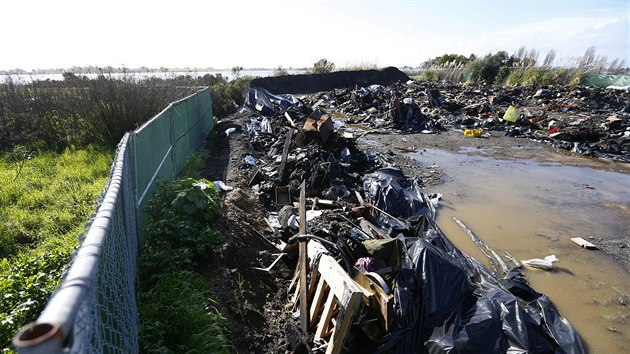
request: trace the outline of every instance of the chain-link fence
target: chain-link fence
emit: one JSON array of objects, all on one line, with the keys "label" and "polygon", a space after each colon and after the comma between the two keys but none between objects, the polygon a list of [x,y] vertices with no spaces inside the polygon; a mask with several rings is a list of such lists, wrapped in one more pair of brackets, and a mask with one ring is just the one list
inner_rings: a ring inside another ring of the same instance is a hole
[{"label": "chain-link fence", "polygon": [[205,88],[192,95],[173,103],[138,129],[125,135],[119,144],[109,179],[102,195],[95,215],[88,224],[86,233],[80,237],[81,246],[77,251],[59,287],[51,297],[37,320],[20,331],[14,338],[14,343],[20,353],[137,353],[139,324],[136,302],[136,262],[139,249],[143,243],[142,231],[146,218],[144,207],[153,190],[158,179],[171,179],[184,167],[187,158],[201,145],[213,126],[211,97],[209,89]]}]

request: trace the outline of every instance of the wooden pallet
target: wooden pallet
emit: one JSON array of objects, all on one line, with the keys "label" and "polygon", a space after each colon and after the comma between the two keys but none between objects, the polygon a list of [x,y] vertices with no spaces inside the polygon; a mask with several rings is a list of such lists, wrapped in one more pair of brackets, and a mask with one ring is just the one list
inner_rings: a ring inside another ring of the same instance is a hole
[{"label": "wooden pallet", "polygon": [[310,288],[312,292],[309,297],[309,309],[310,327],[315,329],[314,341],[323,340],[327,342],[326,353],[340,353],[353,320],[363,298],[363,292],[334,258],[328,255],[322,255],[311,280]]},{"label": "wooden pallet", "polygon": [[[341,353],[349,330],[365,294],[363,291],[333,257],[322,253],[326,251],[318,242],[308,242],[308,255],[310,260],[319,259],[316,267],[307,286],[308,310],[308,326],[309,332],[314,333],[314,343],[326,343],[318,348],[325,348],[325,353]],[[299,278],[297,270],[290,288],[294,290],[291,302],[294,307],[297,303],[300,296]]]}]

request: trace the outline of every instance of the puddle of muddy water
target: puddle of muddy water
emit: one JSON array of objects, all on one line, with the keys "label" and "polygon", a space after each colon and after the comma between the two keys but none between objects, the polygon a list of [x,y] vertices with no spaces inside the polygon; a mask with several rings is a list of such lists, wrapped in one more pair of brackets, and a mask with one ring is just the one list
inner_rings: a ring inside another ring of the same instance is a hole
[{"label": "puddle of muddy water", "polygon": [[[570,237],[581,237],[596,243],[599,238],[615,238],[628,229],[630,196],[630,174],[610,172],[610,164],[602,162],[601,169],[570,166],[554,161],[554,156],[541,159],[521,159],[497,160],[487,156],[483,151],[465,150],[461,153],[452,153],[428,148],[421,153],[406,154],[424,166],[436,164],[445,170],[446,182],[433,188],[430,192],[440,192],[445,196],[436,221],[452,242],[464,252],[483,261],[487,259],[451,218],[455,217],[461,220],[501,256],[507,251],[519,260],[539,258],[554,254],[560,259],[556,271],[549,272],[529,269],[523,271],[535,290],[547,294],[563,315],[576,327],[591,353],[630,353],[630,274],[601,251],[582,250],[570,241]],[[625,206],[611,209],[610,205]]]}]

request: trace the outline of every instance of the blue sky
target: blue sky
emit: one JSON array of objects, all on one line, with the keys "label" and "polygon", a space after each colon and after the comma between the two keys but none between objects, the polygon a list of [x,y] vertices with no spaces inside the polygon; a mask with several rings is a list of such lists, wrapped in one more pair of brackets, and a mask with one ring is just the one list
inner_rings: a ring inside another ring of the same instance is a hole
[{"label": "blue sky", "polygon": [[446,53],[481,55],[502,50],[512,53],[522,46],[539,51],[541,61],[550,49],[555,49],[558,58],[566,61],[585,52],[588,47],[595,46],[599,55],[622,59],[630,66],[629,31],[629,0],[580,1],[554,0],[542,1],[506,0],[468,1],[442,0],[372,1],[350,0],[345,1],[297,0],[246,1],[242,0],[209,1],[193,0],[167,1],[160,0],[148,1],[118,0],[101,1],[53,0],[3,1],[0,5],[0,35],[2,50],[0,54],[0,69],[20,68],[25,69],[95,65],[99,66],[198,67],[309,67],[320,58],[325,58],[341,66],[367,64],[382,66],[416,66],[428,59]]}]

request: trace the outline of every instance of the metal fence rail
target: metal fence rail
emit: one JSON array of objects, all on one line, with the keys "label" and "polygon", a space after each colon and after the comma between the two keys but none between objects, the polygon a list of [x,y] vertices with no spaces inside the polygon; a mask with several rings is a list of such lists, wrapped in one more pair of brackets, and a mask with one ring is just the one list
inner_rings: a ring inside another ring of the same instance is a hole
[{"label": "metal fence rail", "polygon": [[142,231],[146,218],[144,207],[158,179],[169,179],[175,177],[184,166],[187,159],[203,142],[213,125],[210,90],[205,88],[192,95],[173,103],[134,132],[126,133],[119,144],[109,178],[101,198],[98,208],[61,284],[48,301],[45,308],[35,322],[24,327],[14,338],[13,342],[20,353],[137,353],[139,322],[136,304],[136,263],[139,249],[143,243]]}]

